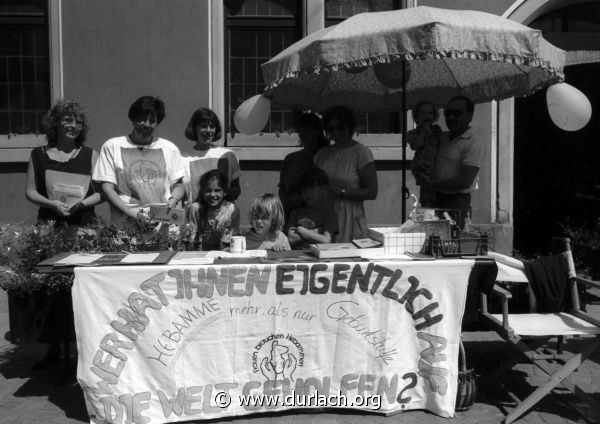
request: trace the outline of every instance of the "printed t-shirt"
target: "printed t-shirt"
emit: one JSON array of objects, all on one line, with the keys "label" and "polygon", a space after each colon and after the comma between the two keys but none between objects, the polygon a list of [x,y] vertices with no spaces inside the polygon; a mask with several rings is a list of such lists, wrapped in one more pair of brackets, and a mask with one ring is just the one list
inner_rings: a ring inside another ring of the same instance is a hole
[{"label": "printed t-shirt", "polygon": [[[94,181],[113,183],[120,198],[132,208],[138,208],[154,204],[165,204],[170,196],[170,187],[184,177],[185,171],[178,148],[170,141],[160,138],[155,139],[151,144],[142,146],[132,143],[126,135],[107,140],[102,147],[93,175]],[[111,205],[111,222],[116,223],[124,217],[120,211]]]},{"label": "printed t-shirt", "polygon": [[227,172],[225,176],[230,187],[232,181],[238,178],[241,175],[239,162],[236,156],[231,150],[220,147],[216,147],[206,150],[204,155],[198,154],[201,152],[196,152],[190,155],[182,155],[182,159],[185,165],[185,175],[183,180],[186,190],[186,198],[188,202],[194,202],[198,200],[199,186],[199,181],[203,174],[211,170],[218,169],[222,172],[225,172],[218,168],[219,160],[223,158],[227,160]]}]

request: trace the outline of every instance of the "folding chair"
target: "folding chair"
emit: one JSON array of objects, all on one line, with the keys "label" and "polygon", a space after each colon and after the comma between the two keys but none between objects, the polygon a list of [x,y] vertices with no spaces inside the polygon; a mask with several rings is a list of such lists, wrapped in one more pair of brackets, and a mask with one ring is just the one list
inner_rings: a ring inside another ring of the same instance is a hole
[{"label": "folding chair", "polygon": [[[502,299],[502,314],[493,314],[488,312],[487,298],[486,294],[481,293],[481,309],[483,321],[488,323],[501,337],[515,346],[522,354],[500,367],[494,374],[500,376],[502,372],[507,371],[520,362],[523,356],[549,376],[548,381],[534,391],[525,399],[521,401],[511,392],[507,393],[517,402],[516,408],[508,414],[504,422],[508,424],[514,421],[530,409],[547,394],[560,384],[600,412],[597,402],[569,379],[569,375],[579,367],[600,345],[600,321],[588,315],[581,307],[579,296],[578,284],[600,288],[600,283],[580,278],[575,275],[574,264],[568,239],[562,238],[564,252],[559,255],[570,286],[565,295],[570,296],[572,305],[568,312],[513,314],[509,313],[509,301],[512,297],[511,293],[496,284],[493,291]],[[585,337],[590,337],[583,350],[577,354],[567,354],[562,351],[562,342],[565,337]],[[546,345],[552,338],[557,338],[556,349],[550,349]]]}]

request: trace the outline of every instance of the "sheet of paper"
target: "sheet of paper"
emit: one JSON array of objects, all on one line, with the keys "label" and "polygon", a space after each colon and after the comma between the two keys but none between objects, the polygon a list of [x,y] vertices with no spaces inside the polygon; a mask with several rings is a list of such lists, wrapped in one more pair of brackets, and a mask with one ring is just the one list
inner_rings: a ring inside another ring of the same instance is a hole
[{"label": "sheet of paper", "polygon": [[218,257],[223,258],[248,258],[257,257],[261,258],[267,256],[267,250],[247,250],[241,253],[233,253],[222,251],[211,251],[207,252],[207,257],[218,258]]},{"label": "sheet of paper", "polygon": [[158,257],[160,253],[153,252],[149,253],[131,253],[126,256],[122,259],[120,263],[150,263]]},{"label": "sheet of paper", "polygon": [[413,261],[417,259],[405,254],[395,253],[389,253],[391,254],[386,254],[375,256],[369,258],[370,260],[379,261],[387,261],[391,260],[406,261]]},{"label": "sheet of paper", "polygon": [[47,195],[50,200],[60,200],[70,206],[74,205],[85,198],[85,194],[87,193],[91,178],[90,175],[85,175],[69,173],[53,170],[47,170],[45,174]]},{"label": "sheet of paper", "polygon": [[78,253],[74,253],[54,263],[53,265],[58,266],[76,265],[83,264],[88,264],[100,258],[106,254],[102,254],[104,253],[94,254]]},{"label": "sheet of paper", "polygon": [[126,253],[106,253],[100,258],[93,263],[94,266],[115,265],[120,264],[121,260],[128,254]]},{"label": "sheet of paper", "polygon": [[383,245],[383,243],[376,240],[374,240],[370,238],[364,238],[362,239],[354,239],[352,240],[353,244],[360,248],[367,248],[378,247],[382,245]]},{"label": "sheet of paper", "polygon": [[85,197],[85,188],[80,186],[75,185],[61,184],[54,184],[53,197],[60,200],[69,206],[72,206],[78,202],[82,201]]},{"label": "sheet of paper", "polygon": [[211,264],[215,261],[213,257],[207,257],[207,252],[197,251],[182,251],[184,252],[179,252],[169,261],[169,265],[190,265],[195,264],[200,265],[207,264]]}]

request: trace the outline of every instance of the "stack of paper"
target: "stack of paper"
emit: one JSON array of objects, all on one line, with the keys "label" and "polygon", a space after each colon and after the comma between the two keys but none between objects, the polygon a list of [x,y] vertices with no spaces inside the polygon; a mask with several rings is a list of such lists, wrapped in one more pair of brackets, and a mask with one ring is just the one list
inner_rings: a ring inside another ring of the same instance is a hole
[{"label": "stack of paper", "polygon": [[351,257],[362,257],[367,258],[385,255],[385,251],[384,247],[366,248],[358,248],[352,243],[328,243],[326,244],[314,244],[310,245],[311,253],[320,259]]}]

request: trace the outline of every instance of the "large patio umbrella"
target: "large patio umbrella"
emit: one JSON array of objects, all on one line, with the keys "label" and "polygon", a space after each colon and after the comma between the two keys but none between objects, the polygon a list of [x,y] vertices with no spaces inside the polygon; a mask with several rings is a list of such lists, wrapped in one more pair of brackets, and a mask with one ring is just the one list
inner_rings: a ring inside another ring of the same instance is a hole
[{"label": "large patio umbrella", "polygon": [[[270,98],[272,106],[279,108],[324,110],[330,106],[340,104],[361,111],[405,111],[412,108],[419,100],[428,99],[441,106],[456,95],[466,96],[476,103],[528,95],[545,86],[562,81],[565,52],[555,47],[543,39],[541,32],[507,19],[483,12],[422,7],[416,7],[397,11],[365,13],[352,16],[341,23],[314,33],[295,43],[261,66],[266,87],[264,95]],[[405,219],[406,185],[406,170],[403,166],[402,181],[402,219]],[[402,119],[402,159],[406,160],[406,119]]]}]

